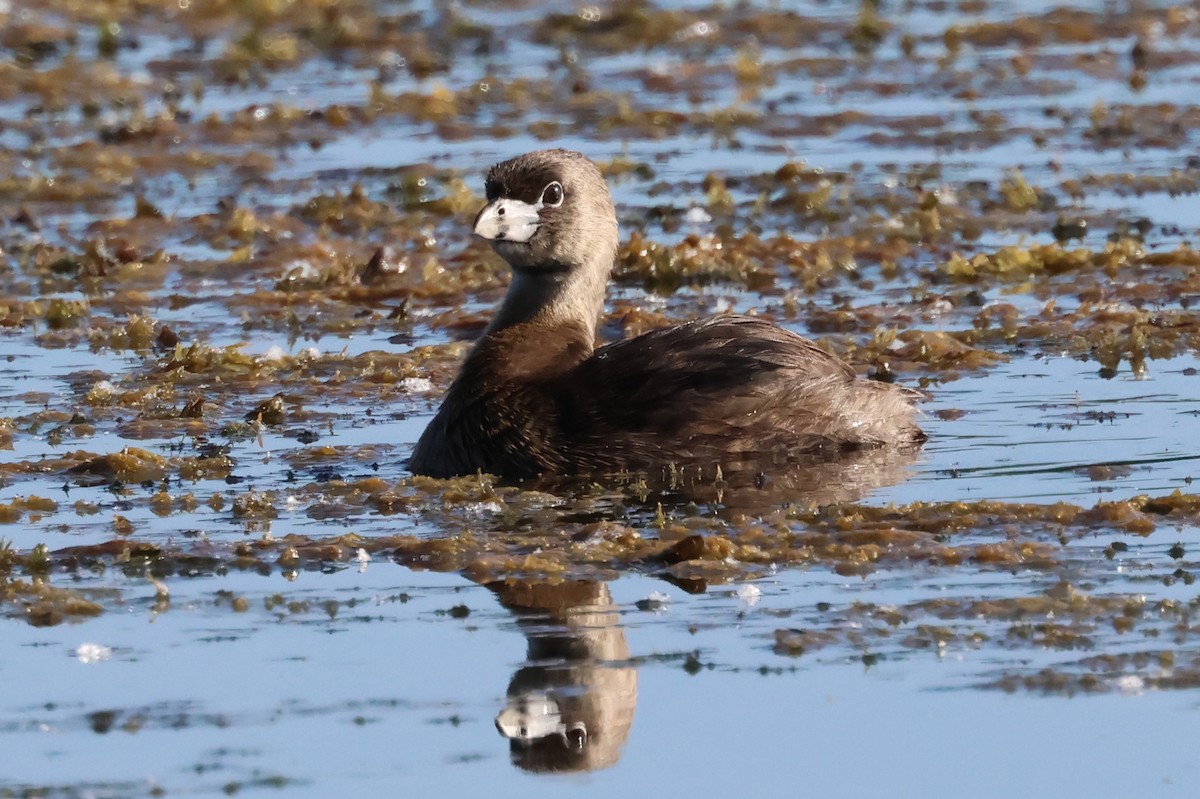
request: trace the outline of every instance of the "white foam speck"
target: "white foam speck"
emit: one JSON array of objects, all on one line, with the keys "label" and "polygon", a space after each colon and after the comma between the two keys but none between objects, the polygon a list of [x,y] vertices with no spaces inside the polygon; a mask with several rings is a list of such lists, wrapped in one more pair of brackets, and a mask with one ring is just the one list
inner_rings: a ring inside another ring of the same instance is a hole
[{"label": "white foam speck", "polygon": [[637,608],[644,611],[652,611],[656,613],[661,613],[665,612],[670,601],[670,597],[666,594],[658,591],[652,591],[643,599],[635,603]]},{"label": "white foam speck", "polygon": [[1129,674],[1114,679],[1113,684],[1117,691],[1123,694],[1130,695],[1139,695],[1143,693],[1145,689],[1145,682],[1143,678],[1137,675]]},{"label": "white foam speck", "polygon": [[411,377],[400,380],[400,387],[404,390],[410,392],[422,392],[431,391],[433,387],[432,381],[426,378]]},{"label": "white foam speck", "polygon": [[736,596],[738,597],[739,603],[747,607],[752,607],[757,604],[761,597],[762,593],[761,589],[754,585],[750,584],[745,584],[738,587],[736,591]]},{"label": "white foam speck", "polygon": [[92,388],[89,392],[89,397],[96,398],[104,398],[111,397],[117,393],[117,390],[113,383],[107,380],[100,380],[94,384]]},{"label": "white foam speck", "polygon": [[91,664],[106,661],[110,659],[112,654],[111,648],[100,644],[92,643],[85,643],[78,646],[73,654],[82,664]]}]

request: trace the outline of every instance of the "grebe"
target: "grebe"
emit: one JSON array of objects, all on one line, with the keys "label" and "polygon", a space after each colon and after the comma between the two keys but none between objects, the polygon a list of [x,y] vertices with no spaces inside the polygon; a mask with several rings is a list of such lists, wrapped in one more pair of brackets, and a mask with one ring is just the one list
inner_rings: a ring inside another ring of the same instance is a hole
[{"label": "grebe", "polygon": [[582,154],[563,150],[543,150],[523,155],[493,166],[486,176],[487,205],[478,213],[473,227],[513,269],[513,280],[497,313],[467,357],[434,419],[420,438],[409,464],[415,474],[446,478],[482,471],[510,479],[594,473],[680,464],[720,465],[726,462],[830,459],[863,448],[913,445],[924,440],[912,402],[918,392],[858,377],[849,365],[802,336],[755,317],[724,315],[659,329],[596,349],[595,334],[618,244],[618,223],[608,186],[596,166]]}]

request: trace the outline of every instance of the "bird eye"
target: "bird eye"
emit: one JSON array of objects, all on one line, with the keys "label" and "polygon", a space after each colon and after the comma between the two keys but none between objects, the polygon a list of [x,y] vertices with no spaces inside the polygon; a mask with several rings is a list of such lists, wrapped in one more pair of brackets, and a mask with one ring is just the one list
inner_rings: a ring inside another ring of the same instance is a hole
[{"label": "bird eye", "polygon": [[564,191],[562,185],[557,180],[547,185],[543,191],[541,202],[543,206],[554,207],[560,207],[564,198]]}]

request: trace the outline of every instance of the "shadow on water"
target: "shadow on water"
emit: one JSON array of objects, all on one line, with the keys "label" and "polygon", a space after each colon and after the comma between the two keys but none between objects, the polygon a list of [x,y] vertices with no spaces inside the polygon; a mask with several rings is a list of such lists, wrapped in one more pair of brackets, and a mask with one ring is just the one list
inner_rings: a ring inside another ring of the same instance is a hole
[{"label": "shadow on water", "polygon": [[861,500],[883,487],[894,485],[911,477],[921,456],[921,446],[862,448],[829,455],[803,455],[777,459],[769,452],[753,458],[723,460],[720,464],[673,464],[654,471],[599,475],[592,479],[552,477],[522,483],[524,489],[542,491],[565,497],[574,496],[595,504],[595,519],[622,509],[633,513],[696,506],[721,516],[765,514],[784,506],[815,507]]}]

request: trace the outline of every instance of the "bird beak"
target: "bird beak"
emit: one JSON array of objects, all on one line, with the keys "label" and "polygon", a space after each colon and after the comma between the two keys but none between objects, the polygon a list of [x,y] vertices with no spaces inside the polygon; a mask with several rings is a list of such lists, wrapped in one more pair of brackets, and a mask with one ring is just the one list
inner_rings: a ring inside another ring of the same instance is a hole
[{"label": "bird beak", "polygon": [[484,239],[523,242],[527,242],[537,231],[541,223],[539,212],[541,204],[534,205],[509,198],[500,198],[486,206],[479,212],[474,223],[474,233]]}]

